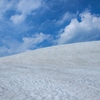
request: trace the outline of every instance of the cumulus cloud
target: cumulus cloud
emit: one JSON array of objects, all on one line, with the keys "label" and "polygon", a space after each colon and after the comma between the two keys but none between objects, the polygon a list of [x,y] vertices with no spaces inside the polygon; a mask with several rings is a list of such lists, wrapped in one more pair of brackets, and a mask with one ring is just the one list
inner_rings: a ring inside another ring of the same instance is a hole
[{"label": "cumulus cloud", "polygon": [[19,1],[13,0],[0,0],[0,19],[2,20],[3,19],[6,12],[7,11],[13,10],[17,13],[16,14],[11,16],[10,19],[14,24],[18,24],[21,23],[26,19],[27,15],[28,15],[33,11],[41,7],[42,3],[42,0],[17,0]]},{"label": "cumulus cloud", "polygon": [[78,21],[76,18],[72,19],[70,24],[68,25],[63,29],[61,30],[63,31],[60,30],[61,33],[59,35],[59,39],[57,40],[57,44],[69,43],[76,42],[88,41],[93,40],[98,40],[100,37],[100,16],[98,16],[94,14],[93,15],[89,12],[85,12],[81,14],[80,15],[81,21]]},{"label": "cumulus cloud", "polygon": [[20,45],[19,50],[23,51],[27,50],[31,48],[36,48],[38,44],[43,42],[45,40],[49,40],[47,39],[51,36],[50,35],[46,35],[42,33],[38,34],[39,33],[36,34],[31,37],[23,37],[22,41],[23,39],[23,43]]},{"label": "cumulus cloud", "polygon": [[18,53],[33,49],[37,48],[37,44],[38,45],[42,43],[46,40],[47,42],[49,40],[50,36],[49,34],[46,35],[42,33],[38,33],[36,34],[31,37],[23,37],[22,40],[24,42],[20,42],[16,40],[8,41],[9,40],[5,40],[1,41],[7,46],[1,46],[0,49],[0,56],[4,56]]},{"label": "cumulus cloud", "polygon": [[16,11],[21,14],[16,14],[12,16],[11,17],[10,19],[12,20],[14,24],[18,24],[24,21],[27,15],[29,15],[32,11],[37,9],[40,8],[42,3],[41,0],[20,0],[17,5],[16,7]]}]

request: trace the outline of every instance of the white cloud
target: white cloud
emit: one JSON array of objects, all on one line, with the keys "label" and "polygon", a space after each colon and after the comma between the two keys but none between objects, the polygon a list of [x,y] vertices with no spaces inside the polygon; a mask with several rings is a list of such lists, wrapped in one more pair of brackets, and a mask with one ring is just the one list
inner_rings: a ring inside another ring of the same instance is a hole
[{"label": "white cloud", "polygon": [[48,39],[50,36],[51,35],[46,35],[42,33],[38,34],[38,33],[33,36],[31,37],[23,37],[23,43],[20,45],[19,50],[24,51],[30,49],[31,47],[36,48],[38,44],[43,42],[43,41]]},{"label": "white cloud", "polygon": [[69,43],[74,42],[79,42],[93,40],[97,40],[99,36],[100,39],[100,15],[99,17],[95,15],[92,15],[92,14],[88,12],[83,12],[85,13],[80,14],[81,20],[81,22],[80,22],[75,18],[71,20],[71,23],[64,28],[62,33],[59,34],[59,39],[57,40],[57,44]]},{"label": "white cloud", "polygon": [[16,14],[11,16],[10,19],[14,24],[18,24],[24,21],[27,15],[28,15],[33,11],[41,7],[42,3],[42,0],[17,0],[19,1],[13,0],[0,0],[0,19],[1,21],[4,17],[4,15],[6,12],[7,11],[13,9],[11,10],[15,10]]},{"label": "white cloud", "polygon": [[2,42],[7,45],[5,46],[0,47],[0,56],[4,56],[18,53],[23,52],[28,50],[37,48],[37,45],[43,43],[46,39],[48,41],[50,37],[49,33],[48,35],[46,35],[42,33],[38,33],[36,34],[31,37],[24,37],[22,38],[23,42],[20,42],[16,40],[11,39],[13,40],[12,41],[4,40]]},{"label": "white cloud", "polygon": [[17,6],[17,11],[21,12],[23,14],[30,14],[31,11],[36,9],[40,7],[41,5],[41,0],[20,0],[20,1]]},{"label": "white cloud", "polygon": [[67,12],[60,18],[62,19],[60,19],[55,23],[58,25],[62,25],[67,19],[67,21],[75,17],[77,15],[69,12]]},{"label": "white cloud", "polygon": [[6,11],[12,8],[14,2],[12,1],[4,0],[0,0],[0,19],[2,19],[4,14],[6,13]]},{"label": "white cloud", "polygon": [[12,15],[10,19],[12,20],[14,24],[18,24],[23,22],[25,20],[26,16],[27,15],[17,15],[17,14],[13,16]]},{"label": "white cloud", "polygon": [[27,15],[29,15],[32,11],[37,9],[41,7],[41,2],[42,4],[41,0],[20,0],[17,5],[16,9],[18,13],[19,13],[21,14],[16,14],[12,16],[11,17],[10,19],[12,20],[14,24],[18,24],[24,21]]}]

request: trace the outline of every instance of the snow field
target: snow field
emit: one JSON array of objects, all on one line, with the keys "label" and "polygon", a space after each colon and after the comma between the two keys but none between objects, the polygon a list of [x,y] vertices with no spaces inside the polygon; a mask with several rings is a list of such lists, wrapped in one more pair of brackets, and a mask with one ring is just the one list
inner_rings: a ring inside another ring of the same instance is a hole
[{"label": "snow field", "polygon": [[68,45],[64,45],[51,47],[47,48],[30,51],[20,54],[7,57],[0,58],[0,100],[100,100],[100,42],[87,42],[85,43],[80,43]]}]

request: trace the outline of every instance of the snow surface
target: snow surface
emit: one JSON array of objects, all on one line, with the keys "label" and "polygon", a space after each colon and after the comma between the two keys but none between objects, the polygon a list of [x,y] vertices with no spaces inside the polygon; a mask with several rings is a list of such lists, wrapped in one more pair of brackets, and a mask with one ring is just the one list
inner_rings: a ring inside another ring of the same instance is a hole
[{"label": "snow surface", "polygon": [[0,58],[0,100],[100,100],[100,42],[98,41],[96,42],[90,42],[71,44],[63,45],[45,48],[27,52],[7,57]]}]

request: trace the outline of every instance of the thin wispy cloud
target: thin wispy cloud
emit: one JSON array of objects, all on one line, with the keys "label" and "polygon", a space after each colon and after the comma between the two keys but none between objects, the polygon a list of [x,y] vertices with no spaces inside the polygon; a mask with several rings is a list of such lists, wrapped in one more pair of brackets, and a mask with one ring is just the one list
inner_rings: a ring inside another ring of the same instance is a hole
[{"label": "thin wispy cloud", "polygon": [[67,21],[71,20],[71,19],[76,17],[78,15],[73,13],[67,12],[58,20],[57,20],[56,24],[59,25],[61,25]]},{"label": "thin wispy cloud", "polygon": [[0,20],[3,20],[4,15],[6,12],[7,11],[11,9],[13,7],[14,1],[10,0],[12,1],[4,0],[0,0]]}]

